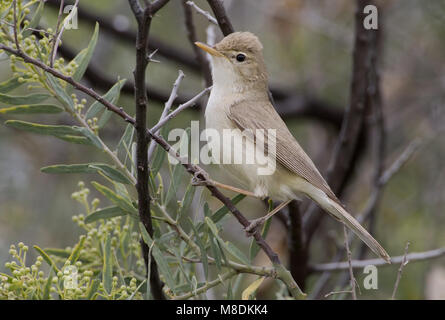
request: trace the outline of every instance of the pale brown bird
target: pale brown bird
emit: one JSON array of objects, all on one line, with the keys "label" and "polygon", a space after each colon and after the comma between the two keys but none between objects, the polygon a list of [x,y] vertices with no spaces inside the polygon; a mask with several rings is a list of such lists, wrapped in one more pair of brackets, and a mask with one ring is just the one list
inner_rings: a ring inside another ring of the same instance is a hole
[{"label": "pale brown bird", "polygon": [[[235,175],[246,188],[253,191],[246,191],[214,182],[217,186],[224,187],[238,192],[263,198],[270,197],[275,200],[284,201],[278,208],[259,220],[262,222],[294,199],[301,199],[301,195],[309,197],[336,219],[344,223],[361,239],[367,244],[372,251],[390,263],[390,258],[384,249],[343,207],[341,203],[317,169],[312,161],[300,146],[274,108],[271,103],[268,95],[268,79],[265,64],[262,53],[263,46],[255,35],[249,32],[236,32],[227,36],[213,47],[198,42],[196,45],[210,54],[212,58],[212,69],[213,87],[208,102],[205,114],[206,128],[215,130],[222,136],[225,129],[251,130],[255,135],[249,139],[242,140],[244,144],[242,150],[235,149],[235,153],[243,153],[246,157],[257,141],[256,129],[276,129],[276,151],[271,153],[269,161],[276,162],[276,169],[271,175],[258,175],[259,164],[231,163],[230,159],[233,155],[224,153],[222,143],[212,138],[208,143],[212,153],[221,154],[224,163],[223,168]],[[266,140],[265,150],[271,149]],[[254,229],[257,224],[252,225]]]}]

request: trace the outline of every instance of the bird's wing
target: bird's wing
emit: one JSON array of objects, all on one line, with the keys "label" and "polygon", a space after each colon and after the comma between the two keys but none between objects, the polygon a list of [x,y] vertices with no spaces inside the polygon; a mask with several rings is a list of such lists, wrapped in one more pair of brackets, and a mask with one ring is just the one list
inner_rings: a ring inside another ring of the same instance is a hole
[{"label": "bird's wing", "polygon": [[[266,135],[268,129],[276,129],[276,161],[292,172],[298,175],[327,194],[334,201],[340,203],[339,201],[317,169],[312,161],[300,146],[288,129],[284,122],[275,110],[269,101],[261,101],[245,100],[231,105],[228,112],[228,116],[240,130],[252,130],[254,134],[257,129],[263,129]],[[267,151],[267,142],[264,143]],[[261,114],[261,117],[255,116]]]}]

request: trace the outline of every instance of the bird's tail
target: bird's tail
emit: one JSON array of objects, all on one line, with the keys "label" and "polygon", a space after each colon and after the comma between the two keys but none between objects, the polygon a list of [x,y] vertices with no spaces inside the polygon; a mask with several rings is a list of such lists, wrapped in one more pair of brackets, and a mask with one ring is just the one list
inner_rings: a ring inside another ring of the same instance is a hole
[{"label": "bird's tail", "polygon": [[369,234],[365,228],[361,226],[359,222],[344,209],[340,204],[335,201],[331,199],[325,194],[321,194],[317,192],[317,195],[311,194],[310,197],[317,202],[320,206],[346,225],[376,254],[382,258],[388,263],[391,263],[390,257],[383,247]]}]

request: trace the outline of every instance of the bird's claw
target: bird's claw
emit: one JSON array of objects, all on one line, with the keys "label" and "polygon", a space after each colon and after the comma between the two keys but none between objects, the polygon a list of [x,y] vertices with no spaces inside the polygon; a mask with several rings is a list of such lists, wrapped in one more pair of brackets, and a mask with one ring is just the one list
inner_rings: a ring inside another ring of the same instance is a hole
[{"label": "bird's claw", "polygon": [[213,183],[209,175],[206,171],[202,170],[198,170],[200,171],[195,172],[193,177],[191,183],[193,186],[204,186],[213,185]]},{"label": "bird's claw", "polygon": [[263,225],[265,221],[264,220],[263,218],[258,218],[260,219],[257,219],[250,221],[250,223],[245,229],[247,236],[252,236],[257,232],[259,227]]}]

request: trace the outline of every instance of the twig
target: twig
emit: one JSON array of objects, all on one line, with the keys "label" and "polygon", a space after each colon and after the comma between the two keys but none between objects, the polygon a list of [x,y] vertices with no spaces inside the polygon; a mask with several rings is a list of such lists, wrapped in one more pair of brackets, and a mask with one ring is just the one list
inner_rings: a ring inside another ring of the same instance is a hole
[{"label": "twig", "polygon": [[323,296],[326,298],[327,298],[333,295],[340,294],[349,293],[353,294],[353,290],[343,290],[341,291],[333,291],[328,293]]},{"label": "twig", "polygon": [[54,54],[57,43],[56,39],[59,39],[59,31],[60,23],[63,11],[64,5],[64,0],[61,0],[60,3],[59,9],[56,26],[55,33],[55,37],[52,38],[52,46],[50,56],[50,67],[53,67],[55,56],[55,54]]},{"label": "twig", "polygon": [[212,85],[212,77],[210,69],[210,65],[204,55],[203,51],[194,44],[198,41],[195,25],[193,19],[192,11],[190,6],[186,4],[186,0],[182,0],[183,7],[184,11],[185,21],[187,31],[187,35],[190,43],[193,49],[196,59],[200,63],[201,71],[205,81],[205,86],[208,87]]},{"label": "twig", "polygon": [[208,12],[204,10],[199,7],[192,1],[186,1],[186,4],[191,7],[193,8],[200,14],[207,18],[209,22],[210,22],[213,24],[218,25],[218,21]]},{"label": "twig", "polygon": [[346,251],[348,261],[348,265],[350,280],[351,292],[353,300],[357,300],[356,287],[356,281],[354,275],[351,261],[352,259],[352,255],[349,246],[348,236],[348,232],[346,228],[346,225],[343,225],[344,239],[344,243]]},{"label": "twig", "polygon": [[18,39],[18,35],[17,28],[18,28],[17,23],[17,0],[13,0],[13,18],[14,24],[13,29],[15,45],[16,45],[16,49],[20,51],[20,44]]},{"label": "twig", "polygon": [[404,253],[403,259],[399,268],[398,272],[397,277],[393,291],[391,299],[394,300],[401,278],[404,267],[408,264],[409,260],[407,260],[408,251],[410,243],[409,240],[406,244],[405,251],[405,255]]},{"label": "twig", "polygon": [[163,117],[154,127],[149,130],[152,132],[156,132],[170,120],[176,116],[181,112],[186,109],[194,105],[199,99],[210,91],[212,87],[208,87],[206,88],[191,99],[185,103],[180,105],[172,112]]},{"label": "twig", "polygon": [[226,36],[229,34],[234,32],[234,29],[227,15],[223,5],[221,1],[219,0],[207,0],[207,1],[213,12],[223,34]]},{"label": "twig", "polygon": [[[174,101],[177,97],[178,95],[178,91],[180,84],[185,76],[183,72],[179,69],[179,74],[175,82],[174,83],[171,93],[166,103],[165,103],[163,111],[161,115],[160,120],[161,120],[167,116],[172,106]],[[154,141],[151,141],[148,150],[148,162],[150,163],[156,144]],[[159,135],[159,130],[156,130],[155,133]]]},{"label": "twig", "polygon": [[[366,267],[367,265],[382,266],[393,266],[394,264],[401,263],[405,256],[401,256],[391,257],[392,264],[388,264],[382,259],[376,258],[378,259],[356,260],[352,260],[351,263],[353,269],[358,269]],[[427,260],[433,259],[445,256],[445,247],[428,251],[415,253],[411,253],[406,255],[406,259],[412,262],[422,261]],[[346,260],[346,262],[340,262],[320,264],[315,264],[309,267],[310,272],[339,271],[343,271],[349,269],[349,264]]]}]

